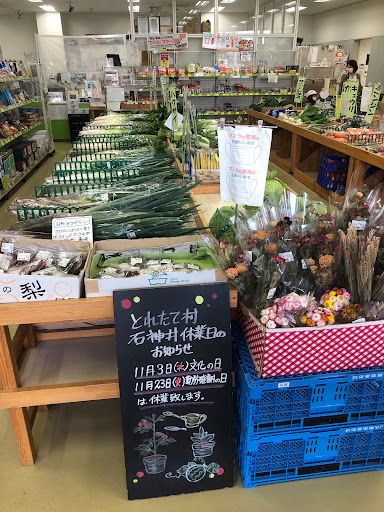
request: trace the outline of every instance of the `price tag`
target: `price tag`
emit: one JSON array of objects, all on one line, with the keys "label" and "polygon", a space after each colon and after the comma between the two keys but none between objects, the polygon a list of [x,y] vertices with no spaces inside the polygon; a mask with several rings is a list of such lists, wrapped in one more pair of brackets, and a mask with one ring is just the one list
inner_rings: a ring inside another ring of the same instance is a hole
[{"label": "price tag", "polygon": [[378,84],[375,84],[371,99],[365,119],[366,124],[371,124],[373,120],[373,117],[376,111],[377,106],[379,101],[381,92],[379,87]]},{"label": "price tag", "polygon": [[289,382],[281,382],[283,383],[278,383],[278,388],[289,388],[290,384]]},{"label": "price tag", "polygon": [[126,232],[127,238],[136,238],[136,234],[135,232],[131,230],[132,231],[128,231]]},{"label": "price tag", "polygon": [[46,251],[40,250],[36,256],[36,259],[42,259],[42,260],[50,258],[53,255],[48,251]]},{"label": "price tag", "polygon": [[303,259],[301,260],[302,268],[302,269],[306,269],[308,268],[307,263],[305,259]]},{"label": "price tag", "polygon": [[359,318],[355,320],[351,323],[362,323],[366,322],[366,319],[364,318]]},{"label": "price tag", "polygon": [[143,262],[142,258],[131,258],[131,264],[134,265],[142,264],[142,260]]},{"label": "price tag", "polygon": [[268,82],[271,83],[278,83],[278,76],[276,75],[269,75],[268,78]]},{"label": "price tag", "polygon": [[305,77],[299,77],[296,88],[296,92],[294,100],[295,103],[301,103],[303,95],[303,93],[305,82]]},{"label": "price tag", "polygon": [[87,242],[93,243],[93,235],[92,216],[78,216],[76,217],[70,217],[54,218],[52,221],[52,239],[57,240],[86,241]]},{"label": "price tag", "polygon": [[269,300],[273,298],[276,292],[276,288],[271,288],[273,289],[270,289],[267,295],[267,299]]},{"label": "price tag", "polygon": [[286,261],[284,262],[290,262],[294,261],[294,258],[292,252],[286,252],[285,253],[281,253],[278,255]]},{"label": "price tag", "polygon": [[107,202],[109,198],[109,197],[108,193],[102,193],[101,196],[101,200],[105,202]]},{"label": "price tag", "polygon": [[5,254],[13,254],[14,250],[14,245],[13,243],[9,243],[3,242],[1,245],[1,252]]},{"label": "price tag", "polygon": [[17,261],[25,262],[29,262],[31,258],[31,254],[26,252],[20,251],[17,255]]},{"label": "price tag", "polygon": [[362,221],[354,220],[352,222],[352,226],[354,226],[357,231],[363,231],[366,227],[366,221]]}]

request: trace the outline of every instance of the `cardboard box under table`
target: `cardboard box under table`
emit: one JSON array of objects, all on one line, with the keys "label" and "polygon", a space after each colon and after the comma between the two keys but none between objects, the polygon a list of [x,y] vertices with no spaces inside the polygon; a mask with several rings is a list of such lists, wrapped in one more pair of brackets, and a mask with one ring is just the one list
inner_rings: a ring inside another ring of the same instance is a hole
[{"label": "cardboard box under table", "polygon": [[58,300],[80,298],[82,294],[84,274],[89,255],[90,244],[83,242],[77,242],[49,240],[44,240],[20,237],[17,241],[17,249],[27,251],[34,247],[38,250],[44,251],[49,249],[49,247],[56,246],[64,252],[79,251],[79,250],[87,255],[87,259],[84,267],[78,275],[55,276],[37,275],[19,275],[2,273],[0,279],[1,286],[0,303],[21,302],[28,302]]},{"label": "cardboard box under table", "polygon": [[258,377],[271,377],[336,371],[384,366],[384,321],[379,321],[318,327],[301,327],[285,329],[267,329],[244,308],[240,313],[240,322]]},{"label": "cardboard box under table", "polygon": [[138,256],[148,254],[156,255],[162,254],[164,258],[172,254],[171,247],[176,244],[181,244],[187,248],[193,248],[197,242],[201,242],[200,236],[185,236],[183,237],[158,238],[135,240],[125,240],[121,239],[100,241],[95,243],[87,266],[85,278],[85,289],[86,297],[112,296],[114,290],[119,290],[163,286],[170,286],[212,283],[218,281],[228,281],[223,271],[219,269],[211,269],[199,270],[188,272],[174,272],[155,274],[150,273],[132,277],[121,277],[105,279],[90,279],[90,268],[93,257],[97,251],[118,252],[132,250],[132,255]]}]

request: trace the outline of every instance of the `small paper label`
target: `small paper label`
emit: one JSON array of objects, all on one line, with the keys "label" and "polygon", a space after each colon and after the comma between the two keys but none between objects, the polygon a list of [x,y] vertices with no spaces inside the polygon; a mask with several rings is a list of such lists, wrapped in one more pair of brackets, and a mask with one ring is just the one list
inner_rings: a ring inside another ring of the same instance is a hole
[{"label": "small paper label", "polygon": [[142,264],[142,260],[143,262],[142,258],[131,258],[131,264],[133,265]]},{"label": "small paper label", "polygon": [[267,297],[268,300],[273,298],[275,294],[276,290],[276,288],[273,288],[269,290]]},{"label": "small paper label", "polygon": [[188,269],[195,270],[200,270],[200,267],[198,265],[192,264],[188,264]]},{"label": "small paper label", "polygon": [[3,242],[1,245],[1,252],[3,252],[5,254],[13,254],[14,250],[14,245],[13,243],[9,243]]},{"label": "small paper label", "polygon": [[149,260],[148,262],[147,260],[147,265],[150,266],[156,265],[158,264],[158,260]]},{"label": "small paper label", "polygon": [[366,227],[366,221],[362,221],[354,220],[352,222],[352,226],[354,226],[357,231],[361,231],[365,229]]},{"label": "small paper label", "polygon": [[159,262],[162,264],[172,264],[172,260],[170,259],[163,259]]},{"label": "small paper label", "polygon": [[362,323],[366,322],[366,319],[364,318],[359,318],[355,320],[351,323]]},{"label": "small paper label", "polygon": [[289,382],[281,382],[283,383],[278,383],[278,388],[287,388],[291,385],[290,384]]},{"label": "small paper label", "polygon": [[127,238],[136,238],[136,233],[133,231],[128,231],[126,232]]},{"label": "small paper label", "polygon": [[107,202],[109,198],[109,197],[108,193],[102,193],[101,196],[101,200],[105,202]]},{"label": "small paper label", "polygon": [[19,251],[17,257],[17,261],[29,262],[31,258],[31,254],[30,253]]},{"label": "small paper label", "polygon": [[46,259],[51,257],[52,255],[49,251],[45,251],[41,250],[37,253],[36,258],[37,259]]},{"label": "small paper label", "polygon": [[93,243],[93,237],[92,216],[79,216],[77,217],[66,217],[54,218],[52,221],[52,239],[57,240],[61,240],[84,241]]},{"label": "small paper label", "polygon": [[281,253],[278,255],[286,261],[284,262],[290,262],[294,261],[294,258],[292,252],[286,252],[285,253]]},{"label": "small paper label", "polygon": [[307,269],[308,267],[307,263],[305,259],[303,259],[301,260],[302,268],[303,269]]},{"label": "small paper label", "polygon": [[70,258],[61,258],[58,263],[59,266],[63,268],[65,268],[68,264],[70,262]]}]

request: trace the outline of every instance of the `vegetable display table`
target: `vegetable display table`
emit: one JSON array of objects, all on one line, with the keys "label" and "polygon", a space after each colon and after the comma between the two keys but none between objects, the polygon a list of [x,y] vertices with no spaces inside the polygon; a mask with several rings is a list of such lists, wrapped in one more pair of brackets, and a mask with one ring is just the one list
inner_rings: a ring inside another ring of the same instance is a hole
[{"label": "vegetable display table", "polygon": [[[13,303],[0,305],[0,380],[3,386],[0,390],[0,409],[8,409],[10,416],[22,465],[31,465],[35,463],[36,451],[32,434],[32,429],[39,406],[75,402],[99,400],[119,397],[119,389],[115,351],[113,297],[108,297],[27,303]],[[232,313],[237,309],[237,289],[230,287],[230,302]],[[68,324],[84,323],[107,322],[107,325],[93,325],[68,327]],[[19,324],[15,335],[11,339],[9,326]],[[58,328],[44,330],[40,328],[54,324]]]},{"label": "vegetable display table", "polygon": [[330,154],[334,156],[349,157],[349,163],[345,190],[348,190],[350,184],[356,188],[361,188],[364,182],[364,178],[368,169],[373,166],[378,168],[365,183],[369,188],[373,188],[383,180],[384,158],[376,154],[368,152],[357,146],[353,146],[307,129],[247,108],[248,124],[257,124],[257,120],[261,120],[267,125],[278,126],[273,135],[270,160],[284,170],[293,174],[296,179],[322,197],[329,200],[342,207],[345,198],[320,186],[316,181],[319,169],[320,157],[325,154]]}]

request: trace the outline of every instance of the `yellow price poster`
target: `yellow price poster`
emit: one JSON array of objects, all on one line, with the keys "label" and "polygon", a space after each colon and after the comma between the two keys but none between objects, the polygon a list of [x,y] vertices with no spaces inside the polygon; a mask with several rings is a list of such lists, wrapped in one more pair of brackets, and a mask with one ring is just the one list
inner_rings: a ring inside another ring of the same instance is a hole
[{"label": "yellow price poster", "polygon": [[354,117],[358,91],[358,81],[347,81],[344,85],[342,93],[342,103],[341,110],[343,115],[346,115],[347,118],[350,119]]},{"label": "yellow price poster", "polygon": [[295,103],[301,103],[303,95],[303,93],[305,82],[305,77],[299,77],[296,88],[296,92],[294,100]]},{"label": "yellow price poster", "polygon": [[7,176],[5,176],[1,178],[1,180],[4,191],[7,191],[9,188],[9,184]]},{"label": "yellow price poster", "polygon": [[169,67],[169,54],[161,54],[161,66],[164,67]]},{"label": "yellow price poster", "polygon": [[338,96],[336,99],[336,107],[335,116],[336,120],[339,120],[341,116],[341,96]]}]

